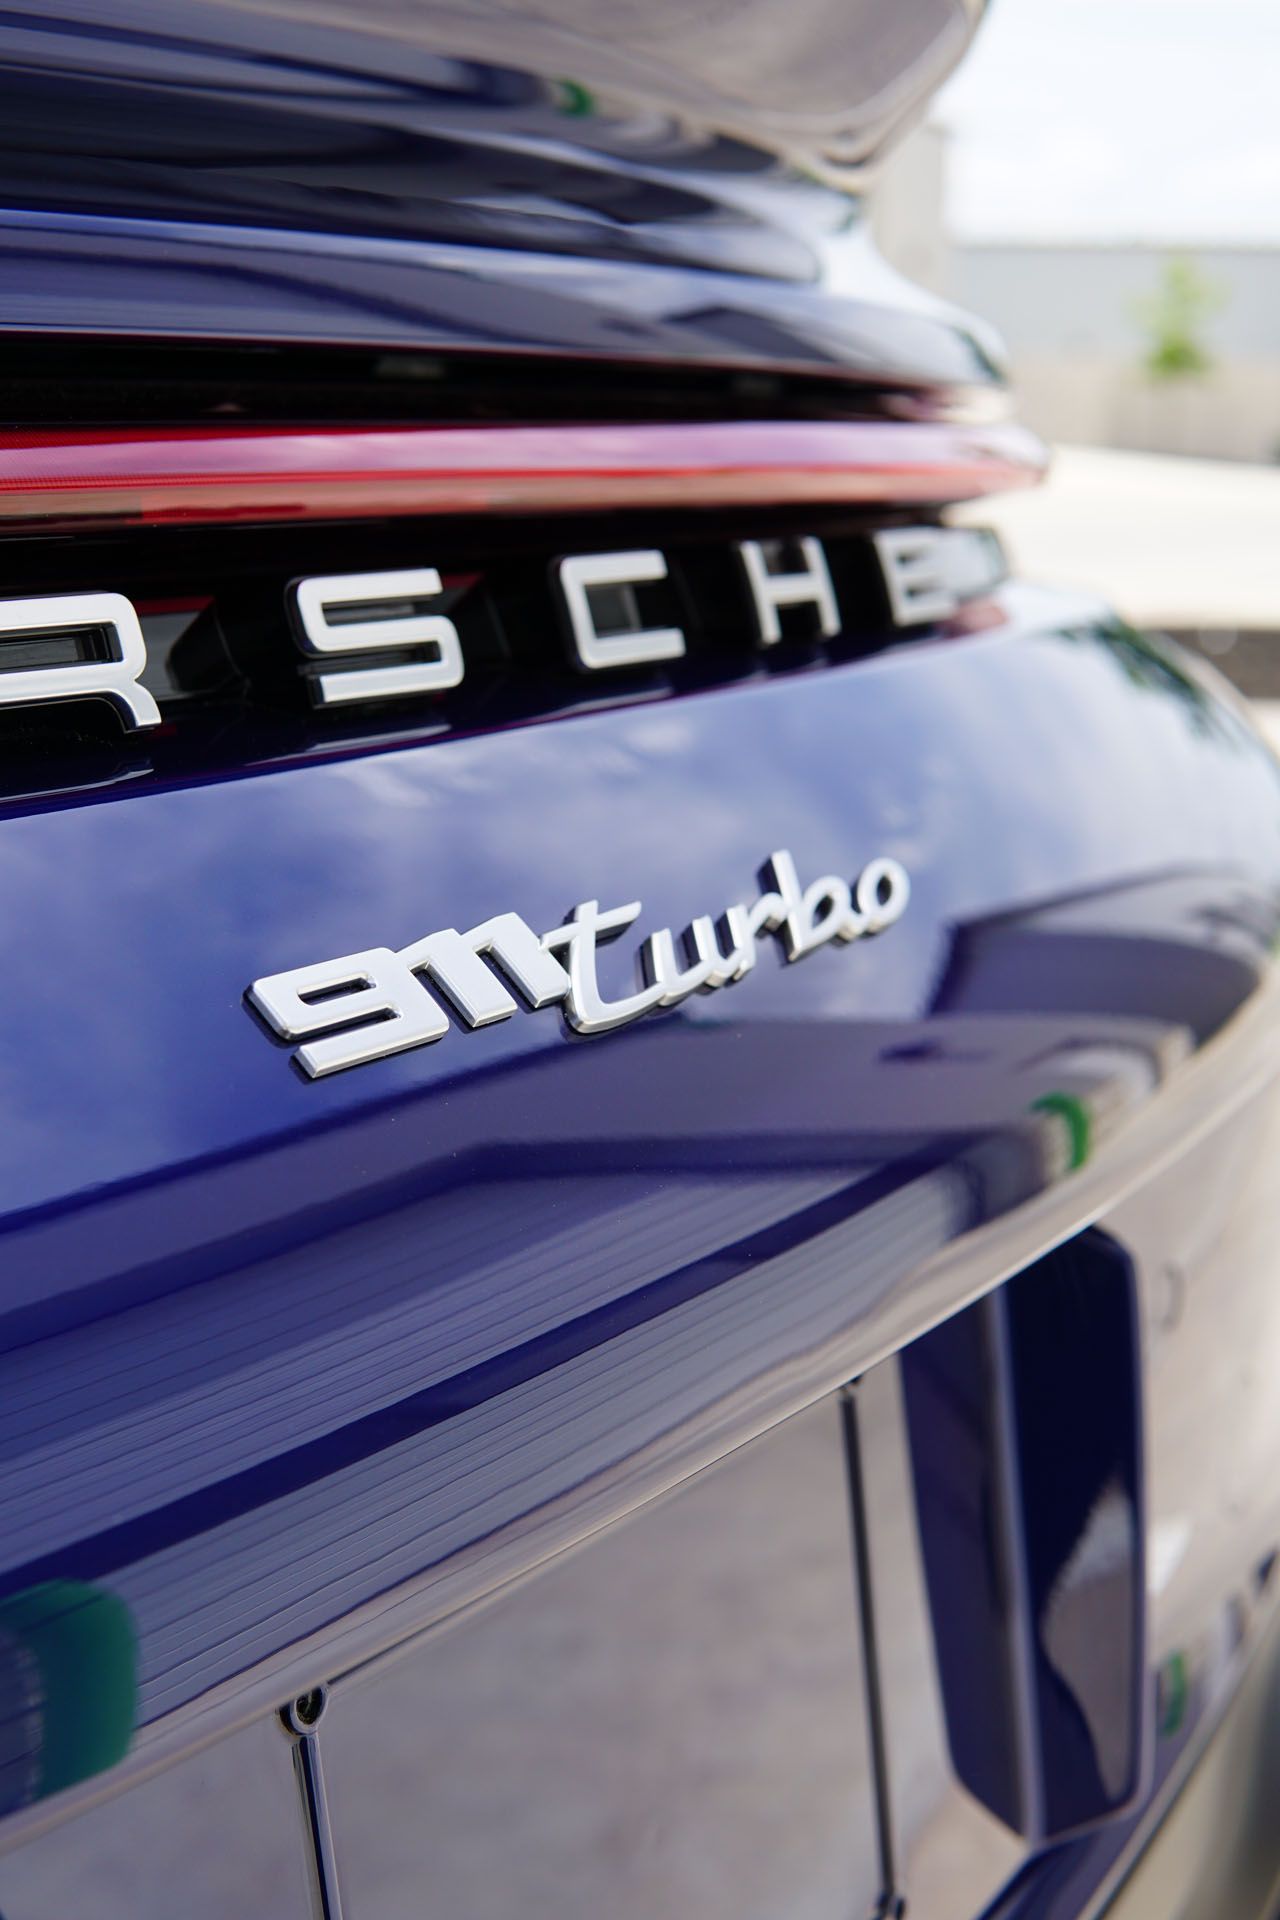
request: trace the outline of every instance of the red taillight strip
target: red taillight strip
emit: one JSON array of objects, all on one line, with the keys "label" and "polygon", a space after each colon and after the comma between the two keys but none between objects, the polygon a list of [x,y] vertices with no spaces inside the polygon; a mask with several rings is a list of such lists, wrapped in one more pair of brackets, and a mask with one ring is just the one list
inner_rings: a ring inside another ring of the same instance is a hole
[{"label": "red taillight strip", "polygon": [[1034,436],[1013,425],[970,427],[914,422],[734,422],[705,425],[646,424],[396,428],[99,430],[0,434],[0,523],[235,522],[491,511],[527,513],[626,507],[806,503],[941,504],[1030,484],[1043,472],[1044,453]]}]

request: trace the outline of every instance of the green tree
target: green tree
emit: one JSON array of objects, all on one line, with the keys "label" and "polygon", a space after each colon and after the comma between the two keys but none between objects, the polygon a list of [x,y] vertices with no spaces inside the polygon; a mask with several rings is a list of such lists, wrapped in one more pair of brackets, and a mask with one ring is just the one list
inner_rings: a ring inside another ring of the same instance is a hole
[{"label": "green tree", "polygon": [[1136,303],[1135,312],[1146,338],[1142,365],[1150,380],[1167,382],[1200,377],[1214,364],[1203,333],[1209,318],[1225,304],[1226,292],[1190,259],[1178,257],[1166,261],[1156,293]]}]

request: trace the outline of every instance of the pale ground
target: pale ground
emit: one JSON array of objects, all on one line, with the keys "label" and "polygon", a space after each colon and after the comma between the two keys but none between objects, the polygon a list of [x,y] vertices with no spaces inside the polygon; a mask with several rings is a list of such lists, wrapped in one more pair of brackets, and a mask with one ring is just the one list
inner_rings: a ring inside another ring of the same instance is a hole
[{"label": "pale ground", "polygon": [[1037,489],[975,504],[965,512],[972,521],[998,527],[1016,572],[1040,581],[1099,590],[1135,625],[1160,627],[1280,630],[1280,466],[1257,466],[1060,445],[1055,449],[1048,479]]},{"label": "pale ground", "polygon": [[[973,504],[963,517],[999,529],[1014,572],[1044,583],[1097,590],[1136,626],[1153,628],[1280,631],[1280,466],[1257,466],[1084,447],[1057,446],[1046,482],[1036,489]],[[1280,752],[1280,701],[1254,702],[1259,721]]]}]

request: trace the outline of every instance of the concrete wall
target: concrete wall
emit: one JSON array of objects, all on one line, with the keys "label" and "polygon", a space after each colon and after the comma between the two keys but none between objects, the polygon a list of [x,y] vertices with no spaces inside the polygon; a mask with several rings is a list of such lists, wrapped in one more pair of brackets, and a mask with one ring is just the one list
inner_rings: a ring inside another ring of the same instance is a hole
[{"label": "concrete wall", "polygon": [[1203,379],[1156,384],[1145,379],[1130,360],[1092,356],[1030,355],[1014,356],[1013,373],[1019,416],[1050,441],[1263,462],[1280,460],[1280,358],[1221,362]]},{"label": "concrete wall", "polygon": [[[1280,248],[1181,248],[1003,245],[960,245],[953,249],[951,295],[995,324],[1009,346],[1022,417],[1052,440],[1260,461],[1280,460]],[[1214,366],[1200,379],[1153,383],[1141,370],[1145,336],[1135,309],[1158,288],[1165,263],[1174,256],[1193,259],[1199,271],[1222,291],[1223,304],[1202,329]]]},{"label": "concrete wall", "polygon": [[898,272],[934,293],[950,297],[954,278],[952,248],[946,228],[944,200],[948,134],[940,125],[927,121],[908,134],[881,165],[868,200],[873,235],[882,254]]}]

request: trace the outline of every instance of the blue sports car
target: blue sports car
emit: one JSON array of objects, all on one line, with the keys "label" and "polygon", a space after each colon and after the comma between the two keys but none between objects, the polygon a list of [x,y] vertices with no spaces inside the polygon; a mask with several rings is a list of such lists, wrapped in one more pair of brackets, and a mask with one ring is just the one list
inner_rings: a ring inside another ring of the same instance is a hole
[{"label": "blue sports car", "polygon": [[1036,1920],[1273,1920],[1280,1863],[1280,985],[1280,771],[1234,694],[1205,666],[1090,599],[1018,581],[969,502],[1037,480],[1044,454],[1012,417],[998,342],[888,269],[868,238],[867,169],[953,68],[978,22],[978,0],[53,0],[0,19],[0,1906],[3,1920]]}]

